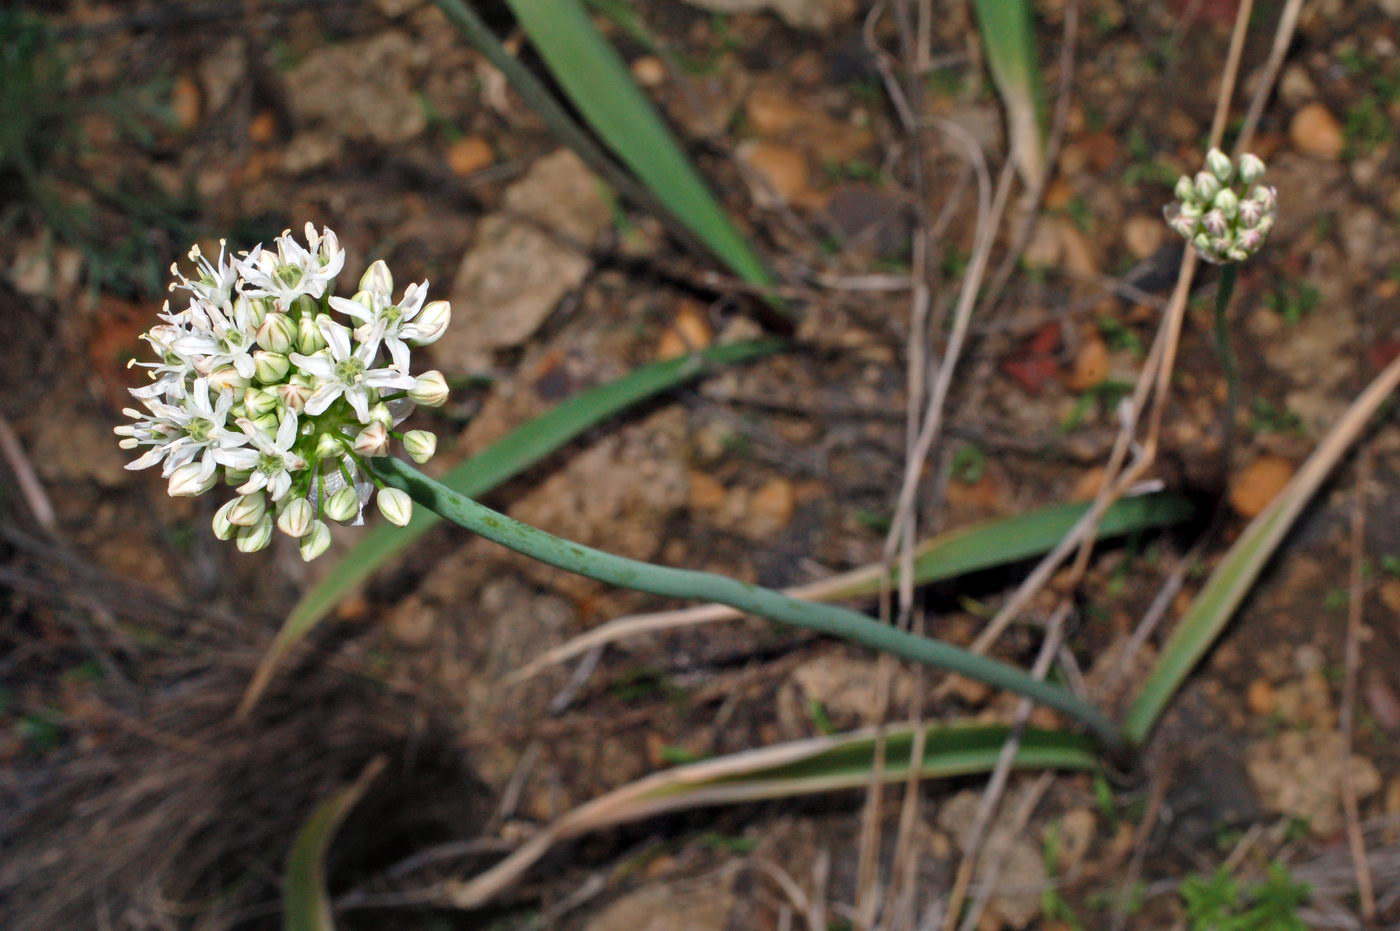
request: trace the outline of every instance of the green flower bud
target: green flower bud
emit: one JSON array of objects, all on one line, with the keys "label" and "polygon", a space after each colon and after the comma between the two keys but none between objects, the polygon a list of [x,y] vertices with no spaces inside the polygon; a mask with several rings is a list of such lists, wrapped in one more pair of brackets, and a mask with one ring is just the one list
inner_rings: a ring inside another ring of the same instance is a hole
[{"label": "green flower bud", "polygon": [[398,526],[404,526],[409,523],[412,513],[412,501],[408,494],[397,488],[381,488],[376,495],[380,511],[390,522]]},{"label": "green flower bud", "polygon": [[280,402],[277,394],[272,390],[265,390],[250,386],[244,389],[241,411],[237,406],[231,411],[236,417],[244,417],[251,418],[260,416],[275,410]]},{"label": "green flower bud", "polygon": [[295,347],[297,335],[297,323],[285,313],[270,313],[257,330],[256,341],[261,348],[273,352],[286,354]]},{"label": "green flower bud", "polygon": [[287,355],[263,350],[257,350],[252,354],[256,369],[256,377],[265,384],[273,384],[282,381],[286,376],[290,367],[290,361]]},{"label": "green flower bud", "polygon": [[1233,173],[1233,165],[1229,156],[1217,148],[1212,148],[1207,155],[1206,162],[1208,170],[1223,184],[1228,183]]},{"label": "green flower bud", "polygon": [[301,294],[296,297],[292,303],[292,310],[296,312],[301,318],[309,317],[313,317],[320,312],[320,306],[315,299],[305,294]]},{"label": "green flower bud", "polygon": [[370,423],[379,423],[384,425],[386,429],[393,426],[393,415],[386,403],[381,401],[371,406],[368,410],[368,415]]},{"label": "green flower bud", "polygon": [[249,385],[249,380],[239,375],[236,369],[231,365],[220,368],[208,376],[208,382],[211,390],[218,392],[225,390],[241,390]]},{"label": "green flower bud", "polygon": [[389,442],[388,430],[383,422],[376,420],[369,425],[362,429],[356,437],[352,447],[355,452],[363,456],[376,457],[387,455],[389,450]]},{"label": "green flower bud", "polygon": [[451,320],[451,307],[449,301],[434,301],[427,304],[413,320],[412,325],[419,334],[409,342],[414,346],[424,346],[432,344],[441,338]]},{"label": "green flower bud", "polygon": [[211,471],[207,477],[202,477],[203,464],[196,461],[187,463],[175,469],[169,477],[168,492],[173,497],[192,497],[200,495],[212,488],[217,479],[217,470]]},{"label": "green flower bud", "polygon": [[236,319],[245,316],[255,328],[263,323],[268,312],[268,304],[262,300],[239,295],[234,302],[234,315]]},{"label": "green flower bud", "polygon": [[277,527],[284,533],[295,538],[301,538],[311,531],[314,518],[314,509],[309,500],[303,497],[297,497],[285,504],[277,518]]},{"label": "green flower bud", "polygon": [[393,281],[392,276],[384,260],[377,260],[369,266],[360,279],[358,289],[362,291],[373,291],[384,296],[390,295],[393,289]]},{"label": "green flower bud", "polygon": [[325,552],[330,545],[331,539],[329,528],[323,521],[316,520],[311,523],[309,532],[302,536],[299,547],[302,560],[309,562]]},{"label": "green flower bud", "polygon": [[1222,188],[1222,184],[1214,175],[1207,171],[1197,172],[1195,178],[1196,198],[1207,204],[1211,203]]},{"label": "green flower bud", "polygon": [[1218,193],[1214,200],[1214,207],[1225,215],[1228,219],[1232,219],[1238,214],[1239,200],[1238,196],[1231,188],[1225,188]]},{"label": "green flower bud", "polygon": [[298,321],[297,350],[304,355],[311,355],[325,348],[327,344],[316,323],[316,315],[308,313],[301,316]]},{"label": "green flower bud", "polygon": [[350,521],[359,515],[360,503],[356,489],[352,486],[346,485],[336,490],[325,501],[324,514],[331,519],[340,522]]},{"label": "green flower bud", "polygon": [[257,523],[251,526],[241,527],[235,535],[236,546],[241,552],[250,553],[266,548],[271,539],[273,520],[271,514],[264,513]]},{"label": "green flower bud", "polygon": [[233,506],[226,516],[229,522],[237,526],[251,526],[257,523],[263,517],[266,510],[266,502],[264,493],[260,490],[246,495],[242,495],[233,500]]},{"label": "green flower bud", "polygon": [[1185,202],[1189,202],[1194,200],[1196,196],[1195,186],[1190,177],[1183,175],[1178,180],[1174,189],[1174,194],[1177,200]]},{"label": "green flower bud", "polygon": [[445,403],[449,393],[448,387],[445,379],[441,372],[436,370],[431,370],[418,377],[415,386],[408,391],[408,397],[415,402],[430,407],[438,407]]},{"label": "green flower bud", "polygon": [[228,514],[240,499],[236,498],[229,500],[217,510],[213,517],[212,524],[214,534],[218,540],[225,541],[231,539],[238,528],[228,520]]},{"label": "green flower bud", "polygon": [[344,438],[340,434],[325,432],[318,435],[316,444],[315,455],[318,459],[327,460],[337,459],[344,454],[345,448]]},{"label": "green flower bud", "polygon": [[423,430],[412,430],[405,434],[402,441],[405,450],[411,459],[418,464],[423,464],[430,460],[435,453],[438,439],[434,433]]},{"label": "green flower bud", "polygon": [[1266,170],[1265,163],[1258,157],[1250,153],[1240,155],[1239,168],[1240,181],[1245,185],[1252,185],[1262,177]]}]

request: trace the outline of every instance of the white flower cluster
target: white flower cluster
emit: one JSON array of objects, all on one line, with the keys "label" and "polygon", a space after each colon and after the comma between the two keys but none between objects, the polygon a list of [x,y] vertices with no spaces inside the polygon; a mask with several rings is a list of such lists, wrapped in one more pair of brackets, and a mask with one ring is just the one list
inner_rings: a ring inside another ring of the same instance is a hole
[{"label": "white flower cluster", "polygon": [[1253,154],[1241,154],[1238,166],[1220,149],[1212,149],[1207,156],[1205,169],[1192,178],[1182,175],[1175,187],[1176,201],[1164,208],[1165,219],[1173,229],[1192,243],[1203,260],[1216,264],[1243,261],[1259,250],[1274,225],[1277,206],[1277,189],[1258,183],[1266,171],[1263,161]]},{"label": "white flower cluster", "polygon": [[[147,368],[152,383],[130,391],[146,409],[123,411],[136,422],[114,428],[124,449],[147,448],[127,469],[143,469],[160,463],[172,496],[200,496],[222,478],[238,492],[213,516],[214,533],[250,553],[268,545],[274,526],[300,541],[301,556],[308,561],[323,553],[331,541],[326,520],[359,523],[376,483],[363,466],[363,458],[387,455],[393,438],[420,464],[436,451],[436,435],[424,430],[395,431],[416,403],[439,407],[449,393],[442,373],[410,374],[410,348],[439,340],[451,317],[447,301],[426,302],[427,282],[411,284],[394,300],[392,276],[383,261],[375,261],[360,279],[358,292],[349,300],[331,295],[346,258],[333,231],[307,225],[305,248],[287,231],[270,250],[259,247],[235,257],[222,249],[213,263],[194,246],[195,278],[188,278],[172,265],[172,288],[190,292],[188,307],[173,313],[167,300],[157,324],[142,336],[155,350],[159,361],[132,363]],[[376,497],[381,511],[394,524],[408,523],[412,502],[401,490],[380,486]],[[349,326],[336,321],[332,310],[349,318]]]}]

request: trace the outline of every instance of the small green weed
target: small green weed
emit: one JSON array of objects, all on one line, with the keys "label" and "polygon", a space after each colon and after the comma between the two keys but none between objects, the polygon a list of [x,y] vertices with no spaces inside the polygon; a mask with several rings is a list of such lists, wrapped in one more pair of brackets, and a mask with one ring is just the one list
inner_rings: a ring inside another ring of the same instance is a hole
[{"label": "small green weed", "polygon": [[1191,928],[1195,931],[1306,931],[1306,926],[1298,916],[1298,908],[1306,902],[1310,892],[1308,886],[1295,881],[1284,866],[1274,862],[1269,868],[1267,880],[1246,891],[1223,867],[1211,876],[1191,876],[1183,882],[1179,892]]},{"label": "small green weed", "polygon": [[1256,397],[1251,404],[1250,430],[1255,434],[1271,433],[1289,435],[1302,435],[1306,433],[1301,415],[1285,407],[1278,406],[1264,398]]},{"label": "small green weed", "polygon": [[1290,325],[1296,325],[1303,317],[1317,308],[1322,300],[1319,290],[1310,283],[1300,280],[1281,280],[1265,299],[1268,306],[1281,316]]}]

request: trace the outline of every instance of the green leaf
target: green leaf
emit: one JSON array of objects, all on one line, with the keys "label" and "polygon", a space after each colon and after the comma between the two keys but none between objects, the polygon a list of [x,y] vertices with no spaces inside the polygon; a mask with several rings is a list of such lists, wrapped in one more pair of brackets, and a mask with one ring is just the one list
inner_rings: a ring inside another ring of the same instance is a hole
[{"label": "green leaf", "polygon": [[597,30],[578,0],[507,0],[524,31],[576,108],[596,133],[670,211],[742,280],[757,286],[773,285],[775,279],[718,203],[649,100],[636,85],[623,61]]},{"label": "green leaf", "polygon": [[[449,487],[467,496],[481,496],[533,465],[606,418],[704,373],[709,365],[735,364],[777,352],[783,344],[770,340],[759,340],[714,347],[695,355],[651,364],[569,399],[519,427],[476,456],[452,470],[441,480]],[[238,714],[241,718],[252,708],[287,655],[331,610],[391,558],[427,532],[441,519],[426,508],[416,508],[409,524],[402,528],[387,524],[375,525],[293,608],[258,667],[240,703]]]},{"label": "green leaf", "polygon": [[1008,134],[1012,143],[1012,154],[1025,185],[1033,188],[1039,184],[1044,172],[1044,89],[1037,55],[1029,0],[973,0],[983,46],[992,75],[1007,111]]},{"label": "green leaf", "polygon": [[[788,742],[664,770],[602,795],[557,819],[490,870],[452,890],[451,903],[460,908],[477,908],[514,883],[558,841],[666,812],[865,787],[872,776],[877,743],[873,728],[845,734]],[[1006,726],[957,723],[926,726],[923,730],[923,753],[918,757],[920,778],[942,778],[992,771],[1010,732]],[[1095,770],[1099,764],[1091,738],[1066,732],[1026,729],[1013,762],[1017,768]],[[888,783],[908,779],[918,731],[907,725],[885,728],[882,779]]]},{"label": "green leaf", "polygon": [[362,797],[370,784],[387,762],[385,757],[377,757],[367,765],[355,782],[338,790],[319,804],[298,830],[289,853],[283,881],[283,924],[285,931],[335,931],[326,882],[325,858],[334,836],[349,813]]}]

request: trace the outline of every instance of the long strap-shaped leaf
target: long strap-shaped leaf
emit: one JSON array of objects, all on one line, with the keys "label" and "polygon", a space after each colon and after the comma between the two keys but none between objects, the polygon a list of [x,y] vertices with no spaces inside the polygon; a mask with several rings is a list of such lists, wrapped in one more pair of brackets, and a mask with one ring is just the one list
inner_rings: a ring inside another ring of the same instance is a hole
[{"label": "long strap-shaped leaf", "polygon": [[370,784],[387,762],[386,757],[376,757],[364,769],[354,783],[339,789],[319,804],[298,830],[289,853],[283,884],[283,926],[286,931],[335,931],[326,883],[325,858],[334,837],[346,817],[363,796]]},{"label": "long strap-shaped leaf", "polygon": [[773,285],[774,279],[699,176],[649,100],[637,87],[623,61],[597,30],[578,0],[507,0],[525,32],[569,98],[590,126],[681,222],[687,224],[708,248],[745,282],[760,286]]},{"label": "long strap-shaped leaf", "polygon": [[1032,189],[1038,184],[1044,171],[1043,83],[1039,67],[1029,0],[974,0],[983,49],[994,79],[1007,111],[1008,134],[1012,142],[1012,155],[1025,184]]},{"label": "long strap-shaped leaf", "polygon": [[[702,374],[709,365],[735,364],[768,355],[782,347],[776,340],[758,340],[710,348],[701,354],[651,364],[570,399],[521,426],[443,477],[443,484],[465,495],[482,495],[536,463],[599,422],[634,405]],[[426,509],[416,509],[410,524],[402,529],[387,524],[371,528],[293,608],[258,667],[239,705],[238,716],[246,715],[264,691],[275,672],[296,645],[340,602],[392,557],[416,540],[441,519]]]},{"label": "long strap-shaped leaf", "polygon": [[[516,881],[556,843],[585,833],[671,811],[863,787],[868,786],[876,749],[876,731],[867,729],[847,734],[789,742],[662,771],[605,794],[562,816],[493,868],[465,883],[451,885],[447,891],[451,904],[463,908],[479,907]],[[918,766],[921,777],[940,778],[991,771],[1011,731],[1001,725],[936,725],[925,728],[924,750]],[[1099,764],[1091,741],[1082,736],[1063,732],[1031,729],[1024,732],[1014,765],[1020,768],[1093,769]],[[915,728],[894,726],[885,730],[880,773],[886,782],[901,781],[909,777]]]},{"label": "long strap-shaped leaf", "polygon": [[1213,644],[1299,514],[1381,404],[1400,384],[1400,357],[1396,358],[1357,398],[1285,488],[1247,527],[1214,571],[1167,642],[1126,719],[1126,733],[1132,743],[1144,741],[1178,688],[1206,651]]}]

